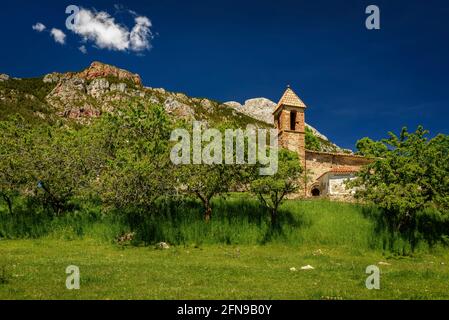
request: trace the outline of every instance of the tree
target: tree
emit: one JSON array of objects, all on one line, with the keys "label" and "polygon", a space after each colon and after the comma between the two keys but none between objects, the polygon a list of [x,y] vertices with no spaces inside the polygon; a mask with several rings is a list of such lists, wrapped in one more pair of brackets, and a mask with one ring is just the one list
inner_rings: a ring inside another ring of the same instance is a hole
[{"label": "tree", "polygon": [[60,215],[70,210],[73,206],[72,200],[83,193],[85,189],[89,187],[92,181],[96,176],[100,159],[99,152],[93,145],[87,128],[82,128],[77,130],[57,125],[56,126],[45,128],[37,128],[33,131],[28,151],[30,158],[30,175],[31,179],[28,180],[28,189],[33,191],[34,195],[43,202],[44,205],[51,208],[56,215]]},{"label": "tree", "polygon": [[13,208],[14,198],[18,196],[22,191],[28,180],[27,171],[27,163],[30,159],[28,154],[26,151],[26,143],[31,127],[20,117],[14,117],[0,123],[0,130],[1,134],[0,147],[0,196],[6,203],[10,214],[13,214]]},{"label": "tree", "polygon": [[286,196],[299,190],[302,184],[303,180],[302,176],[303,170],[301,167],[297,153],[292,152],[284,149],[281,149],[279,153],[279,163],[277,173],[271,176],[260,177],[254,180],[251,184],[251,190],[259,199],[263,206],[270,210],[271,216],[271,225],[276,227],[278,214],[278,210],[283,201],[285,200]]},{"label": "tree", "polygon": [[360,155],[368,157],[379,157],[386,153],[388,150],[387,146],[381,141],[374,141],[369,138],[366,137],[358,141],[356,145],[357,150],[357,155]]},{"label": "tree", "polygon": [[178,169],[178,180],[185,188],[185,192],[198,198],[202,202],[204,209],[204,218],[207,223],[212,219],[212,204],[211,202],[213,197],[231,191],[234,186],[243,181],[238,178],[242,176],[241,168],[236,165],[216,164],[210,165],[204,164],[192,165],[183,166]]},{"label": "tree", "polygon": [[[177,180],[183,191],[198,198],[204,206],[204,218],[207,223],[212,219],[212,198],[221,194],[230,192],[237,189],[245,189],[254,175],[253,171],[258,167],[254,164],[250,164],[248,152],[250,148],[249,137],[244,132],[228,124],[214,129],[203,128],[201,122],[196,122],[193,127],[188,130],[185,125],[181,124],[181,128],[175,132],[172,138],[172,142],[182,139],[173,147],[172,159],[177,165]],[[256,132],[249,131],[252,140],[251,149],[255,153],[257,149],[255,145]]]},{"label": "tree", "polygon": [[373,162],[362,169],[351,185],[358,188],[356,196],[381,208],[392,229],[402,233],[410,232],[415,224],[417,213],[429,208],[433,208],[446,213],[449,208],[449,136],[440,135],[432,139],[427,138],[428,132],[420,126],[414,133],[409,133],[405,127],[399,136],[389,132],[389,138],[376,142],[366,138],[358,142],[358,146],[363,150],[359,151],[366,155],[376,156]]},{"label": "tree", "polygon": [[173,191],[173,167],[170,161],[169,152],[169,141],[171,129],[171,124],[167,117],[163,108],[158,105],[145,105],[138,103],[134,103],[122,109],[118,113],[106,115],[94,129],[98,134],[98,149],[102,150],[105,160],[105,165],[99,176],[97,185],[105,204],[110,205],[118,209],[127,209],[136,210],[141,213],[147,213],[153,211],[156,199]]},{"label": "tree", "polygon": [[0,149],[0,183],[1,195],[7,203],[11,214],[13,210],[13,196],[24,195],[37,199],[46,207],[52,209],[54,214],[60,215],[70,209],[72,200],[81,193],[81,189],[88,186],[93,175],[98,152],[92,148],[90,137],[86,136],[86,129],[77,130],[59,124],[40,126],[31,126],[22,118],[16,117],[1,123],[0,128],[2,135],[2,143]]}]

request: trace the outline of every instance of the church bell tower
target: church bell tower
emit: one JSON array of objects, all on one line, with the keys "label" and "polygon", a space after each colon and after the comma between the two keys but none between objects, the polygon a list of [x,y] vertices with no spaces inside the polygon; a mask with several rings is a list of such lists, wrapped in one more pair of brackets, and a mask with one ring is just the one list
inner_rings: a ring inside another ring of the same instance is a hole
[{"label": "church bell tower", "polygon": [[297,152],[303,169],[305,169],[305,110],[307,107],[304,103],[290,87],[289,85],[279,102],[274,112],[274,116],[276,128],[279,130],[279,145],[282,147],[294,152]]}]

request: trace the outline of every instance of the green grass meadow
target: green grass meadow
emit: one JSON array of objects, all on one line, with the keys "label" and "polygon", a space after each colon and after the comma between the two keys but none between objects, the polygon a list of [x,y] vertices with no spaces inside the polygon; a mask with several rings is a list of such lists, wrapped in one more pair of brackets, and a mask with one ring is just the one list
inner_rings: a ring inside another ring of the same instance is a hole
[{"label": "green grass meadow", "polygon": [[[195,202],[160,206],[160,212],[147,216],[103,214],[98,208],[49,221],[33,215],[12,218],[3,212],[0,222],[0,299],[286,299],[449,299],[449,249],[442,245],[430,246],[423,241],[412,251],[404,240],[390,236],[377,230],[375,221],[367,209],[359,205],[324,201],[287,201],[281,211],[280,227],[274,231],[269,225],[269,218],[254,200],[234,196],[225,200],[214,200],[214,218],[208,225],[202,220],[200,207]],[[70,265],[79,266],[81,274],[81,290],[67,290],[65,284],[67,275],[64,270]],[[381,271],[380,290],[368,290],[364,284],[369,275],[364,272],[369,265],[377,265]],[[135,240],[120,245],[114,240],[121,234],[135,231]],[[156,250],[154,244],[163,240],[172,246],[167,250]],[[300,270],[305,265],[312,265],[314,270]]]}]

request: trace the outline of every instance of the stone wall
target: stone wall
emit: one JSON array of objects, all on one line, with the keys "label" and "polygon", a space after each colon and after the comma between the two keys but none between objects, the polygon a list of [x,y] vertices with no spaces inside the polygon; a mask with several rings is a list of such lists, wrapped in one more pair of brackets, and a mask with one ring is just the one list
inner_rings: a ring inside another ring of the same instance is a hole
[{"label": "stone wall", "polygon": [[358,171],[362,166],[370,163],[370,160],[366,158],[349,154],[342,154],[328,153],[309,151],[305,151],[306,163],[306,170],[308,173],[309,181],[306,188],[307,192],[307,196],[311,196],[311,188],[316,182],[319,177],[335,168],[343,168]]}]

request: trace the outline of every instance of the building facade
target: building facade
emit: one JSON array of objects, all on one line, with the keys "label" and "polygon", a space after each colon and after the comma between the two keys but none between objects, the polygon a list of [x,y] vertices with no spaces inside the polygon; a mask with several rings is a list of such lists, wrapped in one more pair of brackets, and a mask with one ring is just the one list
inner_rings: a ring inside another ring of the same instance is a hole
[{"label": "building facade", "polygon": [[298,153],[301,165],[307,177],[307,181],[304,186],[304,196],[311,197],[325,196],[331,198],[340,199],[344,199],[352,197],[354,191],[346,187],[346,181],[353,179],[362,166],[370,163],[370,160],[364,157],[345,153],[335,153],[311,151],[306,149],[305,114],[307,107],[305,104],[289,86],[279,102],[274,112],[275,125],[279,132],[279,146]]}]

